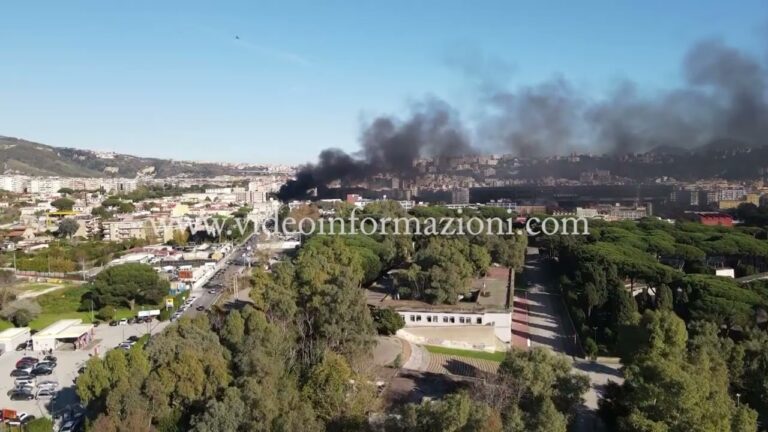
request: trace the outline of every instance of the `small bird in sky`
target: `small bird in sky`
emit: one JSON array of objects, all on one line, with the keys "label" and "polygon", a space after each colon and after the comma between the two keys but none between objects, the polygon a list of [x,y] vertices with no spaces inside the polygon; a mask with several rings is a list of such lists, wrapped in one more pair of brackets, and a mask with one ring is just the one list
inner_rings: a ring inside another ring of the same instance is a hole
[{"label": "small bird in sky", "polygon": [[239,35],[236,35],[235,38],[237,40],[241,39],[240,38]]}]

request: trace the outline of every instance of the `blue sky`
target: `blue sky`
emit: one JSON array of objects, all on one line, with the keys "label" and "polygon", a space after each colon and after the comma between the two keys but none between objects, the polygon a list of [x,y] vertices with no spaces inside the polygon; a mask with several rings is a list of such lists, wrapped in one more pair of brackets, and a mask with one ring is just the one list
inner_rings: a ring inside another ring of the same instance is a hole
[{"label": "blue sky", "polygon": [[768,2],[650,1],[511,2],[507,1],[246,1],[31,1],[0,2],[0,135],[17,136],[49,144],[179,159],[260,162],[302,162],[313,160],[321,148],[336,147],[354,151],[363,121],[379,114],[404,114],[409,102],[432,94],[448,101],[471,118],[474,82],[456,63],[475,65],[473,74],[488,75],[512,88],[562,75],[596,99],[625,77],[632,79],[648,92],[673,86],[680,80],[680,58],[695,41],[714,36],[765,59],[768,54]]}]

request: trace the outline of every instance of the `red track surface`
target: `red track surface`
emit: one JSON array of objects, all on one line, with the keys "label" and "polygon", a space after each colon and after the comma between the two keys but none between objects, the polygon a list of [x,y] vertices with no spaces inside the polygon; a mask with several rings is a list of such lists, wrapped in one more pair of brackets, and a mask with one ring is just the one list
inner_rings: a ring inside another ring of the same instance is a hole
[{"label": "red track surface", "polygon": [[512,329],[512,345],[515,347],[527,349],[528,347],[530,334],[528,322],[529,323],[527,294],[523,293],[520,295],[515,297],[514,301]]}]

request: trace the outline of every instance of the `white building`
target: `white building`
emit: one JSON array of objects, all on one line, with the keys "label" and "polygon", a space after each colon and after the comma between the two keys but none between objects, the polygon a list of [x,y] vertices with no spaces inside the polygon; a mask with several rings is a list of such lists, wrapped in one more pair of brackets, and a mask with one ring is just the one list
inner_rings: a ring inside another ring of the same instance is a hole
[{"label": "white building", "polygon": [[81,319],[64,319],[56,322],[45,328],[31,337],[33,351],[43,351],[54,350],[64,344],[72,344],[75,349],[80,349],[88,345],[93,336],[93,324],[83,324]]},{"label": "white building", "polygon": [[735,278],[735,270],[732,268],[719,268],[715,270],[715,275],[718,276],[726,277],[731,278]]},{"label": "white building", "polygon": [[432,308],[419,310],[418,308],[404,310],[396,310],[404,319],[406,328],[413,327],[447,327],[488,326],[493,328],[494,335],[501,341],[505,343],[510,343],[512,339],[512,314],[507,311],[479,311],[475,312],[458,310],[452,311],[436,311]]},{"label": "white building", "polygon": [[417,343],[486,351],[491,352],[508,350],[512,341],[512,311],[513,293],[509,285],[507,267],[489,267],[487,277],[475,279],[467,289],[468,298],[462,299],[455,304],[430,304],[422,301],[393,299],[392,293],[383,291],[375,286],[365,291],[368,305],[377,308],[391,308],[404,318],[405,326],[397,335],[412,342]]},{"label": "white building", "polygon": [[19,346],[27,342],[30,338],[30,327],[22,327],[20,328],[9,328],[1,332],[0,333],[0,352],[4,353],[14,351]]}]

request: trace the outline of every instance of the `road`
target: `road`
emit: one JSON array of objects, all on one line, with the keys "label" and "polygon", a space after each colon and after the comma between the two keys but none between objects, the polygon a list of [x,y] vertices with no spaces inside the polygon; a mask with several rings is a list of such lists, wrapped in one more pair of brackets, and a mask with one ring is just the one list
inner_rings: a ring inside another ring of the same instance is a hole
[{"label": "road", "polygon": [[[184,313],[184,315],[193,316],[200,313],[204,313],[217,303],[221,296],[230,296],[233,282],[237,276],[245,273],[249,267],[244,265],[244,256],[247,256],[249,246],[255,250],[256,236],[251,235],[247,239],[237,246],[223,259],[217,265],[214,274],[197,288],[193,288],[190,295],[198,297],[193,303]],[[198,311],[197,308],[203,306],[203,311]],[[209,292],[213,289],[216,292]]]},{"label": "road", "polygon": [[[623,379],[619,370],[620,364],[610,361],[591,361],[578,358],[581,351],[575,341],[575,333],[569,321],[560,293],[555,290],[553,281],[542,268],[542,263],[536,248],[528,248],[525,267],[522,275],[526,290],[522,293],[516,293],[515,329],[527,328],[524,337],[528,338],[530,345],[548,348],[554,352],[570,356],[573,362],[573,370],[588,375],[592,384],[585,397],[585,408],[580,413],[577,423],[577,430],[587,431],[600,430],[596,425],[598,421],[595,414],[598,404],[599,395],[608,380],[621,383]],[[523,313],[517,313],[518,309]],[[521,335],[517,334],[519,340]]]}]

